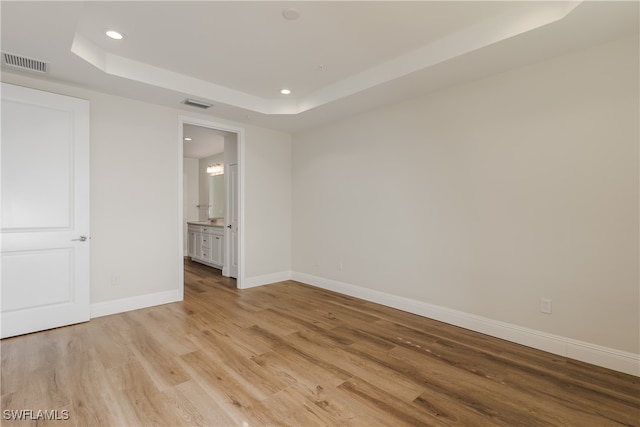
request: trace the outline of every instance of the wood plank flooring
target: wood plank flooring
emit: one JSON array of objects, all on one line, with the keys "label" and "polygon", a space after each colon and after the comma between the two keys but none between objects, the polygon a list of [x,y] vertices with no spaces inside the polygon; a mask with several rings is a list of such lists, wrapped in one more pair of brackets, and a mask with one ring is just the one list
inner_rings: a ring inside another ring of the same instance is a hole
[{"label": "wood plank flooring", "polygon": [[[1,373],[2,425],[125,426],[520,426],[597,426],[640,425],[640,382],[638,378],[563,358],[378,305],[290,281],[246,290],[236,290],[234,281],[220,276],[219,271],[187,261],[185,265],[185,301],[96,319],[82,324],[3,340]],[[49,417],[68,415],[69,420],[11,420],[7,411],[34,410],[28,417],[37,418],[39,410],[47,410]]]}]

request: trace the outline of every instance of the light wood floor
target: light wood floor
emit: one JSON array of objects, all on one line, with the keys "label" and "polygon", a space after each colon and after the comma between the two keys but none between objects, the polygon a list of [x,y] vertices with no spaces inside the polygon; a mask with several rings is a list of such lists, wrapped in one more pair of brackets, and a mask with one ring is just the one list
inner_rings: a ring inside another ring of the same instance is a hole
[{"label": "light wood floor", "polygon": [[[420,425],[497,426],[606,426],[639,424],[640,389],[639,378],[576,362],[388,308],[289,281],[269,286],[238,291],[233,280],[222,278],[216,270],[186,262],[185,301],[92,320],[88,323],[2,340],[2,411],[23,409],[68,411],[69,421],[38,421],[37,425],[120,426],[182,425],[237,426],[416,426]],[[36,425],[35,421],[23,424],[2,419],[3,425]]]}]

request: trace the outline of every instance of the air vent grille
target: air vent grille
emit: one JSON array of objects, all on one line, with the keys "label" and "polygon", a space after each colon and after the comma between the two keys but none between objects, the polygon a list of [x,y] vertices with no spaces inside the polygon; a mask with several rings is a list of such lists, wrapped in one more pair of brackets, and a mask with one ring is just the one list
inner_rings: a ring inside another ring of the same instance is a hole
[{"label": "air vent grille", "polygon": [[8,66],[41,73],[48,73],[48,63],[43,61],[25,57],[2,52],[3,63]]},{"label": "air vent grille", "polygon": [[213,104],[208,103],[187,98],[183,102],[183,104],[203,109],[207,109],[213,106]]}]

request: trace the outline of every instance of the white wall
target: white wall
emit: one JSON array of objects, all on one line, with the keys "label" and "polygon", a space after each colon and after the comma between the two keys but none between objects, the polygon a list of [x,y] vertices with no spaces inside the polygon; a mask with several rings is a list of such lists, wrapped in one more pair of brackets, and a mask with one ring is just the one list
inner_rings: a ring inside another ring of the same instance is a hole
[{"label": "white wall", "polygon": [[186,203],[185,209],[183,209],[183,215],[186,220],[191,221],[198,221],[198,209],[200,189],[200,174],[199,159],[189,158],[184,158],[183,163],[184,183],[187,189],[183,193]]},{"label": "white wall", "polygon": [[258,128],[247,128],[246,138],[256,142],[246,149],[245,169],[251,172],[251,176],[247,178],[245,188],[245,216],[246,224],[244,232],[247,237],[251,236],[251,240],[246,242],[246,276],[253,279],[248,281],[249,285],[273,282],[289,278],[291,269],[291,226],[292,222],[291,197],[292,192],[291,175],[291,136],[277,131],[258,130]]},{"label": "white wall", "polygon": [[225,168],[230,164],[238,164],[238,139],[237,134],[229,133],[224,135],[224,158]]},{"label": "white wall", "polygon": [[185,222],[183,229],[184,255],[187,256],[188,246],[187,226],[186,221],[199,221],[199,210],[197,206],[199,203],[199,192],[200,188],[199,179],[199,160],[192,158],[183,158],[183,196],[184,200],[183,211]]},{"label": "white wall", "polygon": [[[206,115],[140,102],[71,86],[4,72],[1,81],[86,99],[91,102],[91,164],[91,303],[102,314],[141,305],[147,302],[163,302],[165,297],[177,295],[182,242],[178,238],[178,161],[178,116],[182,115],[243,127],[245,131],[245,157],[244,184],[247,198],[246,204],[256,211],[270,213],[266,216],[249,211],[246,216],[246,228],[253,231],[245,233],[245,268],[253,277],[264,277],[284,270],[291,271],[290,230],[291,207],[290,192],[290,162],[291,140],[288,134],[248,125],[242,125]],[[276,217],[284,239],[273,243],[272,224],[266,222]],[[266,174],[263,164],[265,151],[269,151],[269,145],[275,153],[286,153],[286,156],[270,155]],[[277,197],[267,198],[261,196],[265,188],[276,188]],[[114,272],[120,275],[120,286],[111,286],[111,276]]]},{"label": "white wall", "polygon": [[[176,209],[178,190],[177,179],[177,121],[169,109],[97,93],[80,93],[80,97],[91,100],[91,134],[91,186],[91,302],[96,303],[161,292],[176,290],[179,277],[176,246],[178,235],[176,226],[178,218]],[[120,274],[121,286],[111,286],[110,278],[113,273]]]},{"label": "white wall", "polygon": [[[639,354],[639,224],[638,147],[639,135],[638,38],[610,43],[393,105],[293,136],[293,269],[304,276],[358,286],[502,322],[631,353]],[[553,299],[553,315],[539,313],[540,297]]]}]

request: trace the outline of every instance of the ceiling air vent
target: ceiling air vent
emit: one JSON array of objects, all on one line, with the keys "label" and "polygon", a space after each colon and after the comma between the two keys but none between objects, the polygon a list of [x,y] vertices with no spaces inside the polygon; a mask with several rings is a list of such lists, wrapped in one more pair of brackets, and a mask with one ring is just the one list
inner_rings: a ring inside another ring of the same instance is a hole
[{"label": "ceiling air vent", "polygon": [[195,107],[203,109],[207,109],[213,106],[213,104],[208,103],[191,99],[187,98],[182,102],[186,105]]},{"label": "ceiling air vent", "polygon": [[46,62],[30,58],[25,57],[3,52],[2,55],[3,60],[3,64],[8,66],[41,73],[47,73],[49,64]]}]

